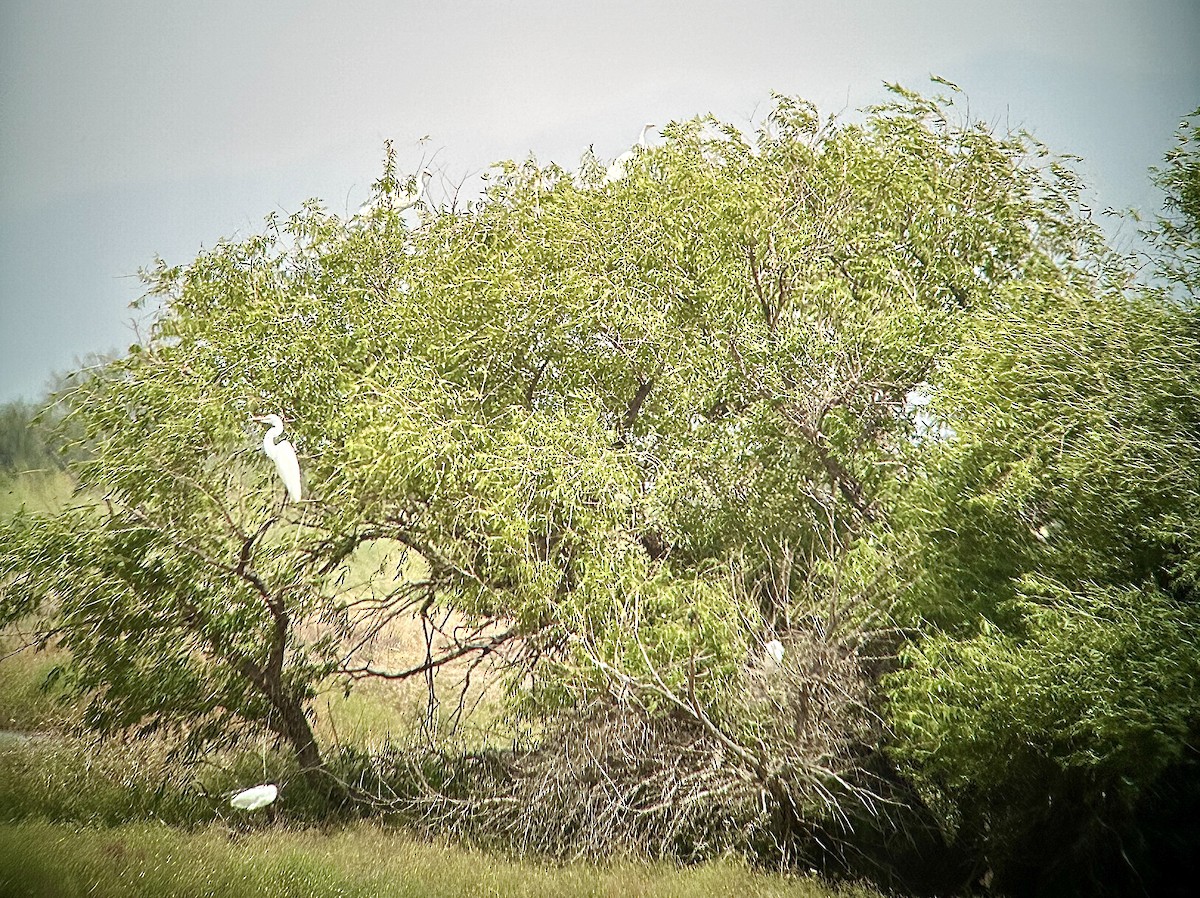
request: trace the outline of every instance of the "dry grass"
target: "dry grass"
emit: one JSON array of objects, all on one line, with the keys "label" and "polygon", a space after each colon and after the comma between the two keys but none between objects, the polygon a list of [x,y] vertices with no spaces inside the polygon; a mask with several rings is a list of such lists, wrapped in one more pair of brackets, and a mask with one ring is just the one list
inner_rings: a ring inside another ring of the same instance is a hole
[{"label": "dry grass", "polygon": [[[316,730],[326,743],[370,749],[386,742],[404,741],[418,734],[435,739],[453,735],[469,743],[480,743],[489,735],[505,732],[498,665],[491,658],[477,664],[472,654],[437,667],[427,678],[423,673],[405,679],[361,678],[352,682],[336,676],[328,679],[316,704]],[[358,646],[353,662],[392,672],[409,670],[450,649],[474,629],[461,615],[431,611],[425,619],[409,610],[376,627],[373,620],[353,626],[343,642]],[[373,596],[382,596],[407,581],[421,579],[425,574],[422,562],[381,539],[359,547],[339,574],[345,597],[351,602]],[[314,639],[324,632],[318,623],[302,635]]]}]

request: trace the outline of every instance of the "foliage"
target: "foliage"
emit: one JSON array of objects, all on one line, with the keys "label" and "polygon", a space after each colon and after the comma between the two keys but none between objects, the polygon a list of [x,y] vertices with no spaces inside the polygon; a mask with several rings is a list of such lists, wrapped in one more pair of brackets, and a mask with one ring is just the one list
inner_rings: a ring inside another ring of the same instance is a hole
[{"label": "foliage", "polygon": [[0,406],[0,516],[8,516],[25,507],[46,512],[56,511],[69,495],[73,484],[64,469],[65,463],[50,447],[50,431],[57,414],[53,406],[41,409],[30,403],[15,401]]},{"label": "foliage", "polygon": [[[1143,819],[1146,801],[1173,781],[1172,791],[1193,789],[1179,775],[1194,768],[1200,705],[1193,686],[1200,671],[1200,620],[1195,591],[1200,542],[1195,472],[1200,464],[1200,396],[1196,389],[1200,326],[1194,306],[1176,295],[1130,290],[1120,261],[1093,250],[1094,263],[1054,285],[1011,284],[1011,303],[982,312],[956,355],[942,365],[927,411],[951,436],[922,457],[895,517],[896,542],[920,552],[897,603],[899,620],[915,634],[901,653],[902,667],[886,680],[895,739],[891,751],[940,814],[947,833],[991,864],[997,888],[1018,894],[1042,888],[1062,893],[1134,883],[1183,858],[1153,857],[1164,831]],[[1170,238],[1163,249],[1172,258],[1181,245]]]},{"label": "foliage", "polygon": [[1200,292],[1200,133],[1197,128],[1200,112],[1199,107],[1182,121],[1176,136],[1176,145],[1166,154],[1165,167],[1153,170],[1155,182],[1164,192],[1165,215],[1160,217],[1151,235],[1160,251],[1159,262],[1162,273],[1171,281],[1188,290],[1193,298]]},{"label": "foliage", "polygon": [[[324,759],[310,718],[319,687],[501,666],[512,708],[546,735],[591,726],[612,753],[581,766],[552,738],[521,759],[557,795],[582,778],[621,774],[610,795],[628,822],[661,803],[662,757],[686,760],[695,794],[759,796],[757,825],[784,843],[814,820],[854,826],[850,808],[921,799],[948,836],[995,863],[1037,827],[1006,826],[1043,800],[1041,770],[1087,786],[1057,799],[1152,787],[1179,759],[1196,710],[1186,684],[1195,673],[1194,630],[1197,321],[1190,305],[1128,288],[1133,272],[1075,207],[1081,185],[1032,138],[957,119],[953,101],[897,89],[858,124],[823,121],[808,104],[782,97],[754,136],[708,118],[673,124],[611,184],[593,159],[574,173],[532,161],[500,165],[483,196],[462,210],[395,211],[400,179],[390,154],[369,212],[345,222],[314,203],[254,236],[146,274],[160,313],[148,339],[65,395],[81,487],[98,500],[49,519],[21,515],[3,526],[6,619],[40,611],[72,654],[69,682],[93,699],[87,720],[104,731],[177,731],[196,750],[271,732],[321,781]],[[286,506],[248,414],[282,412],[312,498]],[[415,614],[428,636],[424,657],[396,665],[376,651],[377,638],[395,619]],[[400,558],[359,579],[360,554],[382,544]],[[785,645],[784,671],[762,688],[767,639]],[[981,794],[1010,802],[992,819],[965,821]],[[582,805],[592,828],[621,816]],[[1022,756],[998,766],[1020,733]],[[675,819],[654,834],[670,843]]]},{"label": "foliage", "polygon": [[16,401],[0,405],[0,469],[10,474],[25,470],[55,467],[55,461],[46,444],[43,430],[36,422],[37,408],[27,403]]}]

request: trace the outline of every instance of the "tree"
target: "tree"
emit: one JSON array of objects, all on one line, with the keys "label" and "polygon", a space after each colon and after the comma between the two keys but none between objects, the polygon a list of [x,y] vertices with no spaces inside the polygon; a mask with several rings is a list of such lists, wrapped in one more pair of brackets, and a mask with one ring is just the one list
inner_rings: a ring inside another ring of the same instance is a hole
[{"label": "tree", "polygon": [[50,468],[55,461],[47,450],[40,432],[34,422],[38,410],[32,405],[21,401],[14,401],[0,406],[0,471],[14,473],[25,470]]},{"label": "tree", "polygon": [[1176,145],[1166,154],[1165,167],[1153,171],[1156,184],[1163,190],[1166,215],[1160,217],[1151,235],[1159,251],[1160,270],[1167,280],[1187,290],[1194,299],[1200,289],[1200,184],[1200,139],[1196,126],[1200,113],[1199,107],[1181,122],[1177,135]]},{"label": "tree", "polygon": [[[1098,248],[1090,254],[1099,263],[1071,271],[1055,285],[1010,284],[1013,302],[982,312],[956,355],[945,359],[929,411],[953,436],[925,455],[894,519],[902,541],[921,550],[901,597],[902,618],[916,634],[901,651],[902,666],[886,680],[895,735],[891,750],[934,806],[943,808],[945,829],[992,868],[995,888],[1013,894],[1135,888],[1172,881],[1171,866],[1189,862],[1162,848],[1174,835],[1166,813],[1176,794],[1197,795],[1195,743],[1200,709],[1193,686],[1200,671],[1200,613],[1196,601],[1200,395],[1196,391],[1200,329],[1194,302],[1182,292],[1131,287],[1132,277]],[[1165,267],[1186,290],[1194,280],[1187,216],[1159,232]],[[1180,165],[1187,156],[1173,152],[1163,186],[1180,189],[1173,206],[1184,212],[1190,175]]]},{"label": "tree", "polygon": [[[895,101],[868,110],[861,124],[823,122],[811,106],[782,97],[755,136],[707,118],[672,125],[611,184],[593,159],[577,170],[506,162],[478,201],[410,228],[385,200],[346,223],[314,203],[249,240],[222,244],[183,267],[158,266],[147,278],[163,309],[147,341],[66,396],[85,435],[77,474],[90,501],[50,522],[20,518],[5,527],[7,617],[39,610],[72,653],[74,682],[95,697],[89,720],[104,729],[176,727],[196,749],[266,729],[285,742],[317,778],[324,762],[308,716],[322,683],[421,676],[452,661],[503,659],[513,707],[550,733],[585,732],[603,750],[580,760],[570,739],[548,739],[510,760],[528,776],[501,778],[499,829],[530,841],[553,837],[533,802],[575,801],[585,780],[598,801],[573,803],[558,837],[603,849],[622,833],[674,851],[701,852],[721,820],[791,851],[812,825],[850,827],[893,802],[959,801],[941,772],[959,762],[925,749],[935,732],[922,717],[938,648],[968,649],[981,623],[1028,632],[1036,577],[1058,575],[1071,600],[1125,601],[1148,575],[1168,571],[1163,538],[1185,492],[1155,438],[1193,411],[1168,407],[1178,372],[1131,367],[1132,341],[1177,362],[1160,343],[1186,327],[1174,308],[1151,298],[1123,306],[1125,269],[1076,210],[1074,177],[1030,138],[954,121],[953,103],[894,88]],[[282,412],[306,477],[306,502],[286,507],[247,415]],[[463,625],[432,639],[422,663],[391,670],[371,654],[371,637],[396,617],[415,614],[433,629],[450,610]],[[343,574],[366,545],[388,545],[406,558],[407,576],[349,588]],[[1136,544],[1137,577],[1118,552],[1129,513],[1156,510]],[[1084,521],[1044,569],[1036,528],[1075,524]],[[761,647],[775,637],[786,647],[781,673],[763,666]],[[968,760],[993,743],[942,730]],[[376,193],[400,192],[391,153]],[[1163,639],[1180,629],[1176,605],[1162,605]],[[1140,428],[1136,451],[1114,452],[1127,427]],[[906,666],[879,690],[902,645]],[[1077,359],[1098,351],[1096,373]]]}]

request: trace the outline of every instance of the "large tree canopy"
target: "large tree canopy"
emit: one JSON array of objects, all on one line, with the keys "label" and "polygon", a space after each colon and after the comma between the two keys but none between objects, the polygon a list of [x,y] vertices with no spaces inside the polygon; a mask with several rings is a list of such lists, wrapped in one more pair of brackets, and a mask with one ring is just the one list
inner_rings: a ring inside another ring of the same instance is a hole
[{"label": "large tree canopy", "polygon": [[[308,716],[314,691],[330,677],[411,676],[454,658],[505,656],[515,708],[542,716],[601,706],[691,726],[710,766],[731,771],[719,788],[788,804],[794,817],[876,757],[941,817],[946,838],[983,839],[991,823],[967,820],[967,809],[1017,793],[1025,811],[1081,777],[1098,790],[1126,782],[1132,801],[1180,756],[1198,721],[1195,576],[1200,334],[1192,307],[1130,286],[1133,274],[1078,209],[1075,177],[1032,138],[956,119],[953,104],[894,89],[895,102],[868,110],[860,124],[823,122],[809,105],[783,97],[755,136],[706,118],[671,125],[611,183],[593,158],[573,172],[532,162],[499,166],[484,195],[461,210],[394,211],[402,187],[390,156],[370,211],[345,221],[314,204],[247,240],[223,243],[181,267],[159,266],[147,276],[160,310],[148,339],[63,398],[82,443],[80,506],[50,521],[19,518],[5,527],[8,618],[41,608],[72,655],[76,683],[94,697],[90,719],[104,728],[177,726],[199,746],[265,727],[289,742],[309,769],[322,764]],[[424,664],[392,671],[371,655],[371,635],[398,615],[447,612],[468,623],[432,645]],[[306,479],[306,501],[285,507],[249,414],[283,413]],[[365,543],[386,543],[408,552],[407,576],[348,589],[344,571]],[[775,637],[786,647],[787,690],[762,689],[762,644]]]}]

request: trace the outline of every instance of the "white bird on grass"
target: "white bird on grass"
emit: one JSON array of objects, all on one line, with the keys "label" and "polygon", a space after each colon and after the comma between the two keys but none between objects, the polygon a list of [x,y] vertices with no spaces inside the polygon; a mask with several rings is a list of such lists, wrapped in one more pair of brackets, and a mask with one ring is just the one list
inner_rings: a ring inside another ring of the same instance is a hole
[{"label": "white bird on grass", "polygon": [[606,176],[606,182],[610,183],[624,178],[626,174],[626,165],[634,159],[638,149],[644,150],[648,148],[647,133],[656,126],[652,123],[647,123],[643,127],[636,144],[636,149],[628,150],[618,156],[608,168]]},{"label": "white bird on grass", "polygon": [[230,805],[238,810],[252,811],[269,805],[275,801],[278,795],[278,787],[274,784],[262,784],[238,793],[231,798]]},{"label": "white bird on grass", "polygon": [[288,440],[277,440],[283,433],[284,423],[278,414],[269,414],[264,416],[251,416],[254,421],[271,425],[263,440],[263,449],[266,455],[274,461],[278,473],[286,488],[288,495],[292,501],[299,501],[301,497],[301,474],[295,450]]}]

